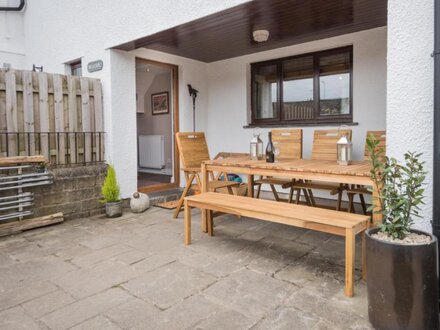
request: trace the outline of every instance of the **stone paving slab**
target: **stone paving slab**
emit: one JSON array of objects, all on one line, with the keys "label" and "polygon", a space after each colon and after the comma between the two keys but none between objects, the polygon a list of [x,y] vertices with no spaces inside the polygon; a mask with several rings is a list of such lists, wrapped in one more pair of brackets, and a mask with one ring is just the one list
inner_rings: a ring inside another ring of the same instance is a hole
[{"label": "stone paving slab", "polygon": [[200,211],[194,210],[192,223],[193,243],[189,247],[183,244],[183,218],[172,219],[172,211],[153,208],[144,213],[136,215],[126,211],[122,218],[108,219],[102,216],[68,221],[58,225],[29,231],[16,236],[0,238],[0,329],[239,329],[371,329],[367,315],[366,286],[360,280],[360,269],[356,270],[355,298],[344,297],[344,257],[343,240],[333,236],[280,225],[227,215],[215,218],[215,237],[209,237],[200,231]]},{"label": "stone paving slab", "polygon": [[214,276],[199,271],[191,267],[182,264],[178,262],[173,262],[166,267],[162,267],[146,273],[128,282],[122,286],[135,296],[140,297],[151,302],[162,309],[166,309],[177,302],[186,298],[204,289],[217,280]]},{"label": "stone paving slab", "polygon": [[264,275],[256,273],[250,270],[245,269],[235,273],[216,283],[204,291],[206,296],[210,299],[223,305],[227,305],[248,317],[251,319],[258,319],[263,317],[272,309],[278,308],[295,288],[294,286],[285,283]]},{"label": "stone paving slab", "polygon": [[110,320],[100,315],[71,328],[69,329],[72,330],[92,330],[96,329],[96,330],[100,329],[111,330],[121,330],[121,328],[116,325]]},{"label": "stone paving slab", "polygon": [[24,303],[22,305],[26,312],[28,314],[34,318],[38,319],[49,313],[61,308],[74,302],[76,300],[72,296],[62,290],[58,289],[47,294],[34,299]]},{"label": "stone paving slab", "polygon": [[123,290],[119,288],[112,288],[107,291],[98,294],[75,302],[44,316],[41,320],[51,329],[55,329],[64,330],[81,323],[98,315],[112,308],[112,307],[120,305],[131,299],[131,296]]},{"label": "stone paving slab", "polygon": [[25,330],[41,329],[37,322],[27,315],[21,306],[19,306],[0,312],[0,329],[17,330],[22,330],[27,329]]}]

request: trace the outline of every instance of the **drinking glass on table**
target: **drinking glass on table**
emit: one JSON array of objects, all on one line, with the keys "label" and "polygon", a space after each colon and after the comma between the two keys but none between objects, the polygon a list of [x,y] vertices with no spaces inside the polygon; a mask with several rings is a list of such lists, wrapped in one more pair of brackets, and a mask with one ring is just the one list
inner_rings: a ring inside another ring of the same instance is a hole
[{"label": "drinking glass on table", "polygon": [[278,162],[278,157],[280,153],[280,149],[276,146],[274,150],[275,162]]}]

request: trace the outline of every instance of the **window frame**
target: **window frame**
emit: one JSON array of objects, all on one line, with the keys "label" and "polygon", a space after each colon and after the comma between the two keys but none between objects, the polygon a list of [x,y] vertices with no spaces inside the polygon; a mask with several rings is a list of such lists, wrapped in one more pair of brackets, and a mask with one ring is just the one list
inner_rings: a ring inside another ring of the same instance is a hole
[{"label": "window frame", "polygon": [[[82,63],[81,59],[79,59],[69,63],[70,68],[70,72],[72,76],[76,76],[81,77],[82,75]],[[74,74],[74,70],[79,69],[77,68],[81,68],[81,75],[76,75]]]},{"label": "window frame", "polygon": [[[308,125],[313,124],[344,124],[353,122],[353,45],[325,50],[301,54],[259,62],[251,63],[251,121],[250,125],[282,125],[291,124],[293,125],[304,124]],[[283,120],[284,105],[283,100],[283,62],[285,61],[308,56],[313,56],[313,78],[314,118],[309,120]],[[350,74],[349,89],[349,114],[335,115],[320,115],[320,100],[319,59],[324,56],[332,55],[340,53],[349,53],[349,68],[348,73]],[[269,65],[277,65],[277,101],[276,116],[272,118],[256,118],[255,89],[255,72],[257,68]]]}]

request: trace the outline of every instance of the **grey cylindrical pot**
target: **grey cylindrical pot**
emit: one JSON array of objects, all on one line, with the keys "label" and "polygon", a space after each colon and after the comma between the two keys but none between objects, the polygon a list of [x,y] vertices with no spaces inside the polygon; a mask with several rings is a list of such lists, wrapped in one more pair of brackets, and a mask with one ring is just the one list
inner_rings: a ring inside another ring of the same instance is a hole
[{"label": "grey cylindrical pot", "polygon": [[118,201],[120,202],[105,203],[105,208],[106,216],[110,218],[114,218],[122,216],[122,201]]},{"label": "grey cylindrical pot", "polygon": [[432,330],[439,329],[439,311],[437,241],[436,237],[428,233],[416,230],[411,231],[432,237],[429,244],[405,245],[382,241],[374,238],[371,235],[377,232],[379,228],[372,228],[366,231],[367,284],[368,296],[368,312],[370,321],[376,329],[415,329],[419,330],[426,329]]}]

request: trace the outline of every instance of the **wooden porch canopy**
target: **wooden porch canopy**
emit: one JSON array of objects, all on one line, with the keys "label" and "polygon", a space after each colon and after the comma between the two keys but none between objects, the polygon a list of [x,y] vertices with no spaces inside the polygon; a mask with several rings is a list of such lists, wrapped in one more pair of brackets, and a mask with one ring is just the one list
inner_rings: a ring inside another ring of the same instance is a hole
[{"label": "wooden porch canopy", "polygon": [[[143,47],[201,61],[207,63],[253,53],[359,31],[387,25],[387,0],[254,0],[220,12],[123,44],[113,48],[128,51]],[[270,32],[269,41],[262,43],[257,43],[253,40],[252,31],[266,28]]]}]

